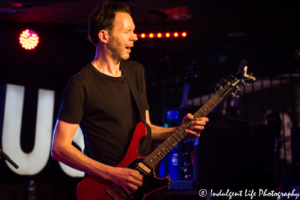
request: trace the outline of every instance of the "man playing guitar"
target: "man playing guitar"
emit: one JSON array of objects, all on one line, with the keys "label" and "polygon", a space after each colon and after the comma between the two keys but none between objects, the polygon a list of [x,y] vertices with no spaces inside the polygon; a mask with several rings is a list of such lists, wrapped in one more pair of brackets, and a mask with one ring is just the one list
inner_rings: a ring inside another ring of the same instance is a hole
[{"label": "man playing guitar", "polygon": [[[139,153],[146,155],[151,152],[150,145],[151,141],[162,141],[168,138],[176,129],[176,127],[166,128],[152,125],[150,121],[145,82],[144,70],[141,64],[131,61],[127,61],[132,48],[137,38],[134,33],[135,26],[130,14],[129,6],[109,1],[107,1],[93,11],[89,19],[89,35],[91,42],[96,46],[96,53],[93,61],[82,69],[79,73],[71,77],[64,91],[62,102],[54,132],[52,149],[51,153],[53,158],[87,174],[98,176],[110,181],[124,189],[129,195],[133,194],[142,184],[143,177],[139,172],[132,169],[113,167],[121,161],[125,154],[129,144],[136,125],[144,117],[139,115],[137,106],[142,108],[147,127],[147,138],[139,144]],[[190,129],[185,130],[189,138],[198,138],[208,119],[204,117],[194,120]],[[125,77],[122,68],[126,66],[130,68],[134,82],[138,91],[140,100],[140,106],[134,101],[131,90]],[[84,154],[74,147],[72,144],[73,137],[79,125],[83,132],[85,144]],[[185,116],[184,121],[193,119],[193,115],[189,114]]]}]

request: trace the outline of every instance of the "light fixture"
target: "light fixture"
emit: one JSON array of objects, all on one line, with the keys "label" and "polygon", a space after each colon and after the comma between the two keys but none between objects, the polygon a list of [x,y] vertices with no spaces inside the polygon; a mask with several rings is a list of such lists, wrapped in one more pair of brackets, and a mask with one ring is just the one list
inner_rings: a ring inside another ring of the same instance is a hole
[{"label": "light fixture", "polygon": [[19,41],[23,48],[27,50],[31,50],[35,48],[38,45],[39,41],[39,36],[32,30],[27,29],[25,30],[20,34]]}]

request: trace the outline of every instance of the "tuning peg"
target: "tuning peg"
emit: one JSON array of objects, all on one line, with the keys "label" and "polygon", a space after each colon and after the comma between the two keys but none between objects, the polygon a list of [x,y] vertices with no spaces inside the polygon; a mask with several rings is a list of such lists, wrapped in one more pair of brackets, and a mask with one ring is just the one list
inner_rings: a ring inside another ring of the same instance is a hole
[{"label": "tuning peg", "polygon": [[229,75],[233,78],[235,76],[231,75]]},{"label": "tuning peg", "polygon": [[227,80],[225,79],[222,80],[227,83]]},{"label": "tuning peg", "polygon": [[240,91],[242,90],[238,87],[240,86],[236,86],[236,88],[239,92]]},{"label": "tuning peg", "polygon": [[221,90],[222,88],[222,86],[218,84],[215,85],[220,88]]}]

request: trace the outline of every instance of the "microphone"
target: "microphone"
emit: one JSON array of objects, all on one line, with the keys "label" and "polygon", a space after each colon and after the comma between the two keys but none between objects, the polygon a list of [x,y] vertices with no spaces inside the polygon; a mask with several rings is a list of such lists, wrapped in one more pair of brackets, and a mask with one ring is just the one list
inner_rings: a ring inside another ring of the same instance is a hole
[{"label": "microphone", "polygon": [[293,54],[293,55],[296,59],[300,59],[300,50],[296,50]]}]

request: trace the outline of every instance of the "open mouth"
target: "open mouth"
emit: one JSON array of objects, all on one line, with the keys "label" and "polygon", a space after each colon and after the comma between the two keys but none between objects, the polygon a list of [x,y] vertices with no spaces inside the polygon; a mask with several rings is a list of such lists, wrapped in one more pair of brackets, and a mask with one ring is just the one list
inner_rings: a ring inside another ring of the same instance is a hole
[{"label": "open mouth", "polygon": [[131,51],[131,48],[130,50],[131,47],[125,47],[127,51]]}]

